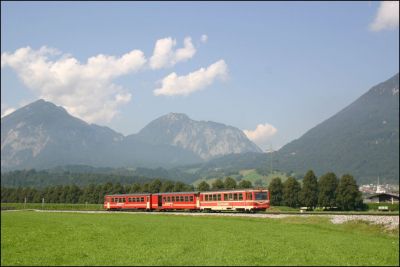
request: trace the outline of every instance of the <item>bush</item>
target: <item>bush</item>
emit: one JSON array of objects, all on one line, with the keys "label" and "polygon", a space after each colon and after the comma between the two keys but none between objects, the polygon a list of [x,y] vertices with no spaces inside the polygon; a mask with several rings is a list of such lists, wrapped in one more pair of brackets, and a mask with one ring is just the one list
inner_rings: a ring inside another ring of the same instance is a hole
[{"label": "bush", "polygon": [[378,211],[378,207],[381,206],[388,206],[390,212],[391,211],[399,211],[399,203],[393,203],[395,204],[387,203],[365,203],[366,207],[367,205],[368,210],[371,210]]}]

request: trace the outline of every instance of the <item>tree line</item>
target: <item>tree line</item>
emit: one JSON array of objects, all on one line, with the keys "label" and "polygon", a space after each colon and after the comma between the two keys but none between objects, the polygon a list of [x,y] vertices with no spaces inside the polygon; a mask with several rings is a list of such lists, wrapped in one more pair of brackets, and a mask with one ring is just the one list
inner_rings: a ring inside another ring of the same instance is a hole
[{"label": "tree line", "polygon": [[216,179],[211,185],[205,181],[200,182],[197,187],[198,191],[208,191],[213,190],[230,189],[234,189],[239,188],[243,189],[248,188],[252,188],[253,186],[251,182],[246,180],[241,180],[238,184],[236,180],[228,176],[224,180],[224,181],[220,178]]},{"label": "tree line", "polygon": [[20,203],[25,201],[29,203],[40,203],[44,197],[45,203],[91,203],[96,204],[104,202],[104,196],[108,194],[115,194],[136,193],[145,192],[149,193],[168,192],[174,192],[193,191],[194,187],[179,181],[175,182],[166,180],[155,179],[149,182],[141,183],[136,182],[132,184],[124,185],[118,182],[116,183],[107,182],[109,183],[95,185],[94,183],[80,187],[74,184],[70,185],[66,185],[48,186],[43,188],[25,187],[1,187],[1,201],[4,203]]},{"label": "tree line", "polygon": [[271,199],[271,205],[277,206],[284,205],[291,207],[298,207],[303,206],[312,209],[319,207],[327,209],[337,208],[341,210],[355,210],[364,208],[361,193],[359,190],[355,180],[351,175],[347,174],[343,175],[339,180],[333,172],[327,173],[317,178],[312,170],[309,170],[303,178],[303,185],[301,186],[299,182],[291,176],[283,184],[280,178],[274,178],[269,185],[268,190],[269,188]]}]

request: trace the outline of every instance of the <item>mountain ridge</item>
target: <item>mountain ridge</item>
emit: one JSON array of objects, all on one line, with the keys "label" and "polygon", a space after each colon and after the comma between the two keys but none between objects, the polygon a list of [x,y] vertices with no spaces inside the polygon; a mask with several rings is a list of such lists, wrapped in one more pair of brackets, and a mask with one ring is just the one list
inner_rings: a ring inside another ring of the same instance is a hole
[{"label": "mountain ridge", "polygon": [[[64,108],[57,106],[50,102],[40,99],[29,104],[2,118],[1,123],[1,165],[4,169],[33,168],[49,168],[65,164],[86,164],[95,166],[120,167],[142,166],[149,167],[163,167],[202,162],[206,159],[226,154],[241,152],[241,148],[248,146],[247,150],[253,150],[257,151],[258,147],[245,137],[241,130],[231,126],[213,122],[198,122],[190,119],[186,114],[178,113],[170,113],[154,120],[144,127],[139,133],[125,136],[108,127],[95,124],[90,124],[78,118],[71,116]],[[215,135],[211,140],[203,139],[197,142],[196,146],[200,148],[196,150],[185,140],[193,140],[192,133],[200,137],[207,133],[195,128],[200,124],[205,130]],[[242,138],[223,140],[225,134],[219,133],[228,130],[234,133]],[[218,151],[213,150],[219,143],[230,144],[226,147],[220,146]],[[149,139],[150,135],[154,140]]]}]

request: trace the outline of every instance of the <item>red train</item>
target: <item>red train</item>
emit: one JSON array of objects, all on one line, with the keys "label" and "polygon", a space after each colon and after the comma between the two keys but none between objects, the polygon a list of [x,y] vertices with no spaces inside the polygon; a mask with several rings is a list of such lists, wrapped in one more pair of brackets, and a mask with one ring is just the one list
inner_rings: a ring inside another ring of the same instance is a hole
[{"label": "red train", "polygon": [[127,194],[105,195],[104,208],[108,210],[142,210],[151,211],[155,210],[160,211],[174,210],[207,211],[224,211],[228,210],[235,211],[263,211],[270,207],[270,196],[268,190],[260,189],[240,189],[236,190],[211,191],[203,192],[180,192],[158,193],[139,193]]}]

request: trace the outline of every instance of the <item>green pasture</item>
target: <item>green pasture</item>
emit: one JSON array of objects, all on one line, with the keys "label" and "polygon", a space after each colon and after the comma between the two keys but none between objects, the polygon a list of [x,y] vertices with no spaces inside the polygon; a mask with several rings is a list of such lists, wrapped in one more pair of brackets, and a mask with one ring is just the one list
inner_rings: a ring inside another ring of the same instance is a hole
[{"label": "green pasture", "polygon": [[103,203],[99,204],[83,204],[61,203],[43,203],[45,204],[39,203],[1,203],[1,209],[3,210],[16,209],[31,209],[52,210],[104,210]]},{"label": "green pasture", "polygon": [[90,214],[75,213],[20,211],[2,211],[1,216],[1,265],[174,265],[333,265],[399,265],[399,243],[398,230],[389,233],[381,227],[361,222],[354,222],[341,225],[335,225],[329,222],[327,218],[311,217],[296,217],[281,219],[267,219],[240,217],[194,216],[124,213]]}]

